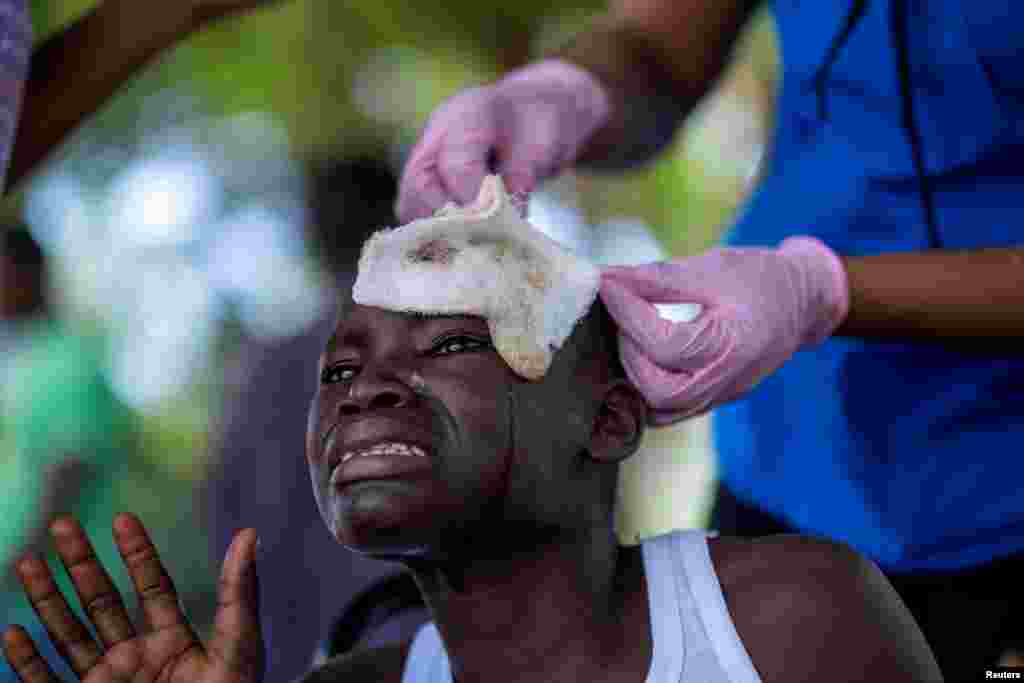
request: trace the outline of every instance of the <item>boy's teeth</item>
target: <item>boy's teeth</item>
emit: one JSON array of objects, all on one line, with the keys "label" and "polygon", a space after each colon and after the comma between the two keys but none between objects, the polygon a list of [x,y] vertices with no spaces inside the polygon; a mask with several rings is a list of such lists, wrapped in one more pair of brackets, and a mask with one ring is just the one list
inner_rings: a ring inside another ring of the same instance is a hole
[{"label": "boy's teeth", "polygon": [[395,442],[374,445],[370,448],[359,451],[350,451],[345,453],[341,461],[343,463],[357,456],[368,455],[408,455],[420,457],[425,457],[426,453],[420,447]]}]

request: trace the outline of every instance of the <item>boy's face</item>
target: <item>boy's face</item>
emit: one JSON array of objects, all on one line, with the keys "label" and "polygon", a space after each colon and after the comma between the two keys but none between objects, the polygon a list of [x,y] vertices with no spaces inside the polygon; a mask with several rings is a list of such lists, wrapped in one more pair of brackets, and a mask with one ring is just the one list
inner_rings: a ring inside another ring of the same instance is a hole
[{"label": "boy's face", "polygon": [[[446,545],[446,540],[470,537],[489,520],[536,521],[537,516],[558,515],[556,508],[572,504],[574,460],[571,456],[583,448],[590,433],[592,393],[584,363],[578,373],[571,344],[561,351],[544,381],[530,383],[518,377],[492,347],[485,319],[465,316],[420,317],[359,305],[346,301],[335,332],[320,360],[320,383],[311,408],[307,440],[307,458],[318,506],[332,536],[351,549],[383,557],[416,556]],[[389,453],[371,450],[385,444],[402,444]]]}]

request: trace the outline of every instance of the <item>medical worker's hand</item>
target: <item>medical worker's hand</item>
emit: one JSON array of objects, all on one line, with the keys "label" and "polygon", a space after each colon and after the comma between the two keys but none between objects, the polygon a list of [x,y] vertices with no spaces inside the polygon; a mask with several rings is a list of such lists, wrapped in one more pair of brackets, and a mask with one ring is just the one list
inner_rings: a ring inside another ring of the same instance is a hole
[{"label": "medical worker's hand", "polygon": [[[603,272],[600,296],[619,327],[620,355],[628,376],[647,399],[652,424],[663,425],[702,413],[717,405],[738,398],[803,347],[825,341],[843,321],[850,307],[846,273],[838,256],[817,239],[796,236],[783,242],[778,249],[746,248],[717,248],[694,257],[633,267],[607,267]],[[704,310],[693,321],[673,323],[659,317],[653,303],[699,303]]]},{"label": "medical worker's hand", "polygon": [[587,139],[607,121],[610,114],[609,95],[595,77],[566,61],[546,60],[513,72],[494,84],[461,92],[442,104],[432,115],[411,154],[402,176],[396,212],[401,223],[429,216],[449,202],[463,205],[475,199],[485,175],[493,172],[501,175],[508,191],[522,203],[539,182],[555,175],[575,161]]},{"label": "medical worker's hand", "polygon": [[[208,644],[202,643],[184,615],[173,584],[140,520],[124,513],[114,520],[114,538],[132,579],[146,623],[142,633],[131,623],[122,598],[104,567],[99,564],[91,544],[78,522],[68,516],[58,518],[50,527],[59,556],[74,585],[81,604],[99,638],[98,643],[72,611],[59,590],[45,562],[32,556],[18,564],[17,573],[29,600],[57,648],[83,683],[121,683],[125,681],[159,681],[165,683],[261,683],[264,674],[265,650],[260,627],[255,553],[256,537],[251,530],[239,532],[233,540],[222,567],[214,635]],[[60,683],[23,628],[14,626],[3,633],[3,653],[23,683]]]}]

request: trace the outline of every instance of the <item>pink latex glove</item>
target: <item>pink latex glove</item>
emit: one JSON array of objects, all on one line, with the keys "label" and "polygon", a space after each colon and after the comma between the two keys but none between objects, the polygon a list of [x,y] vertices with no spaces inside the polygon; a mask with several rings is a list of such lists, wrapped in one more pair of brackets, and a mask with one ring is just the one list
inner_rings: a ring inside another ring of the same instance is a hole
[{"label": "pink latex glove", "polygon": [[[778,249],[753,248],[716,248],[695,257],[631,267],[604,268],[600,296],[619,327],[620,355],[628,376],[649,402],[651,424],[664,425],[705,412],[717,405],[738,398],[803,347],[818,343],[828,338],[847,316],[850,303],[845,269],[837,255],[816,238],[794,237],[785,240]],[[699,303],[704,309],[693,321],[672,323],[660,317],[653,303]]]},{"label": "pink latex glove", "polygon": [[463,91],[442,104],[431,116],[405,167],[400,184],[396,213],[401,223],[431,215],[449,202],[463,205],[475,200],[485,174],[497,172],[502,176],[509,193],[517,196],[522,210],[527,195],[543,180],[556,174],[575,161],[585,141],[609,119],[610,97],[594,76],[564,60],[546,60],[515,71],[492,85]]}]

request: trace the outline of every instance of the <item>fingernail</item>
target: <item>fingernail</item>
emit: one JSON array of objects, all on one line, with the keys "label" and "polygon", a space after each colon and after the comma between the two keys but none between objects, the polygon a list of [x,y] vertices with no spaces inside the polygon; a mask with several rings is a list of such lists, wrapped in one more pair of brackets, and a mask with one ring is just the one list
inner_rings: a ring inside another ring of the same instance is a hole
[{"label": "fingernail", "polygon": [[231,556],[233,552],[235,546],[237,542],[237,536],[232,539],[227,548],[224,557],[223,562],[227,562],[227,561]]},{"label": "fingernail", "polygon": [[39,568],[39,562],[34,556],[28,555],[20,559],[17,564],[17,569],[24,573],[30,572]]}]

